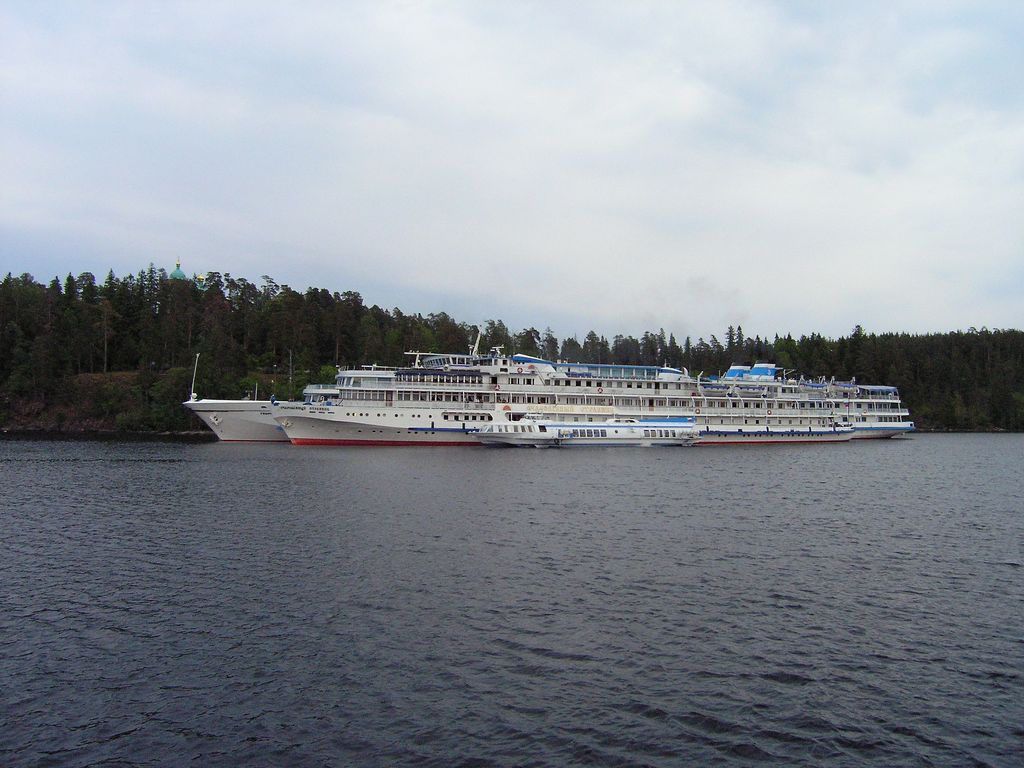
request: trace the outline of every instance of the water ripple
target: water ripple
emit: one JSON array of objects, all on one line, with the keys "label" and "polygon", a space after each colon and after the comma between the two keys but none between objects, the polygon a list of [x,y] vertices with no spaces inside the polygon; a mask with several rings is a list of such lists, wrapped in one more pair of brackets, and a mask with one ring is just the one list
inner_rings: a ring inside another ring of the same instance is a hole
[{"label": "water ripple", "polygon": [[0,765],[65,765],[666,766],[691,765],[1018,765],[1024,763],[1024,641],[1019,474],[1020,436],[925,436],[824,449],[549,452],[311,450],[260,446],[0,442],[5,487],[0,507]]}]

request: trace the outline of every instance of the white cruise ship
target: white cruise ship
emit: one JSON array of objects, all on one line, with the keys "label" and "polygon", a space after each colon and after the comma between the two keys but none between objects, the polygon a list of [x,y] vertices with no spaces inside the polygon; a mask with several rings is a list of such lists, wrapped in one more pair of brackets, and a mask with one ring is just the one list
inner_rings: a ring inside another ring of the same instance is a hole
[{"label": "white cruise ship", "polygon": [[289,438],[281,427],[274,419],[273,401],[205,399],[193,398],[182,403],[208,427],[213,431],[219,440],[230,442],[287,442]]},{"label": "white cruise ship", "polygon": [[[856,433],[847,421],[848,415],[863,416],[862,427],[874,427],[877,415],[904,415],[897,393],[857,389],[857,396],[841,398],[824,384],[779,378],[776,366],[760,362],[754,366],[734,366],[722,377],[692,377],[687,371],[664,367],[553,362],[524,355],[505,356],[498,347],[487,355],[441,355],[416,353],[413,366],[395,369],[366,368],[340,371],[336,381],[337,395],[274,416],[293,443],[303,445],[479,445],[475,433],[486,424],[518,421],[530,414],[548,420],[581,425],[614,419],[659,420],[676,417],[694,417],[700,444],[802,442],[844,442]],[[882,403],[894,406],[883,410]]]},{"label": "white cruise ship", "polygon": [[[778,386],[784,386],[787,390],[795,385],[800,395],[816,405],[808,406],[811,410],[824,409],[836,414],[838,421],[848,423],[852,428],[852,439],[893,437],[914,431],[915,427],[908,410],[901,402],[897,387],[876,385],[859,385],[855,382],[781,380],[777,366],[767,363],[758,363],[753,366],[733,365],[723,377],[702,385],[705,391],[721,390],[723,386],[737,393],[756,395],[762,392],[769,394]],[[758,389],[764,385],[769,389]]]}]

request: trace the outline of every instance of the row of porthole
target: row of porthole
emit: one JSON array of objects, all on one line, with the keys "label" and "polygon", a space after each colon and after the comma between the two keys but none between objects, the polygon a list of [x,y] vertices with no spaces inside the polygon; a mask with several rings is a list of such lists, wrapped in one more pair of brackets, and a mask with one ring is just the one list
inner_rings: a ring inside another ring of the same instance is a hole
[{"label": "row of porthole", "polygon": [[[829,419],[809,419],[807,423],[815,423],[825,425],[829,423]],[[708,416],[704,416],[704,423],[708,424],[712,423],[712,417]],[[782,419],[777,419],[778,426],[782,426],[784,423]],[[792,419],[788,419],[786,425],[793,425],[794,423]],[[715,420],[724,426],[726,424],[720,418]],[[761,424],[761,419],[755,419],[754,424],[757,425]],[[749,420],[744,418],[744,424],[749,426]],[[799,425],[805,424],[805,420],[801,419]]]},{"label": "row of porthole", "polygon": [[[380,430],[374,429],[372,430],[367,430],[371,433],[376,433],[385,434],[387,430]],[[420,432],[414,433],[409,431],[405,434],[412,435],[414,434],[419,435],[424,434],[424,432]],[[360,433],[364,433],[364,430],[358,428],[355,432]],[[336,428],[334,433],[339,433],[342,431]],[[436,434],[432,430],[427,433],[430,434]]]}]

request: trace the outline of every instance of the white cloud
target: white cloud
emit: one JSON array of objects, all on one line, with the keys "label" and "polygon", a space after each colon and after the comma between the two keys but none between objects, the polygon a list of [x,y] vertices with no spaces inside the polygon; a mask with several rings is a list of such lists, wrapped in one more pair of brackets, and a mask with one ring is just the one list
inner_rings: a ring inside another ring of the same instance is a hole
[{"label": "white cloud", "polygon": [[137,4],[89,6],[60,21],[27,5],[0,17],[4,102],[0,120],[0,229],[36,249],[52,271],[102,270],[46,246],[80,238],[121,272],[180,255],[187,269],[225,271],[255,279],[266,272],[291,285],[363,290],[369,300],[419,311],[464,309],[503,318],[513,326],[554,324],[559,334],[639,332],[652,327],[705,337],[739,321],[748,333],[846,333],[856,322],[876,330],[1020,325],[1019,313],[993,276],[1021,274],[1024,129],[1019,92],[1000,101],[972,86],[986,79],[987,35],[1002,35],[1020,19],[971,15],[969,5],[813,8],[814,15],[796,15],[792,6],[750,2],[579,4]]}]

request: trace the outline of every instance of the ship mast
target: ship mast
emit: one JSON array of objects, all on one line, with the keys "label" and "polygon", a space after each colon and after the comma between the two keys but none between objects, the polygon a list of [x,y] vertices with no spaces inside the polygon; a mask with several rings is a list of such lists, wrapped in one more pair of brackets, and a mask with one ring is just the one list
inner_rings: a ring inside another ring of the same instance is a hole
[{"label": "ship mast", "polygon": [[194,367],[194,369],[190,391],[190,399],[194,401],[198,399],[197,394],[195,391],[195,384],[198,366],[198,361],[201,354],[197,351]]}]

